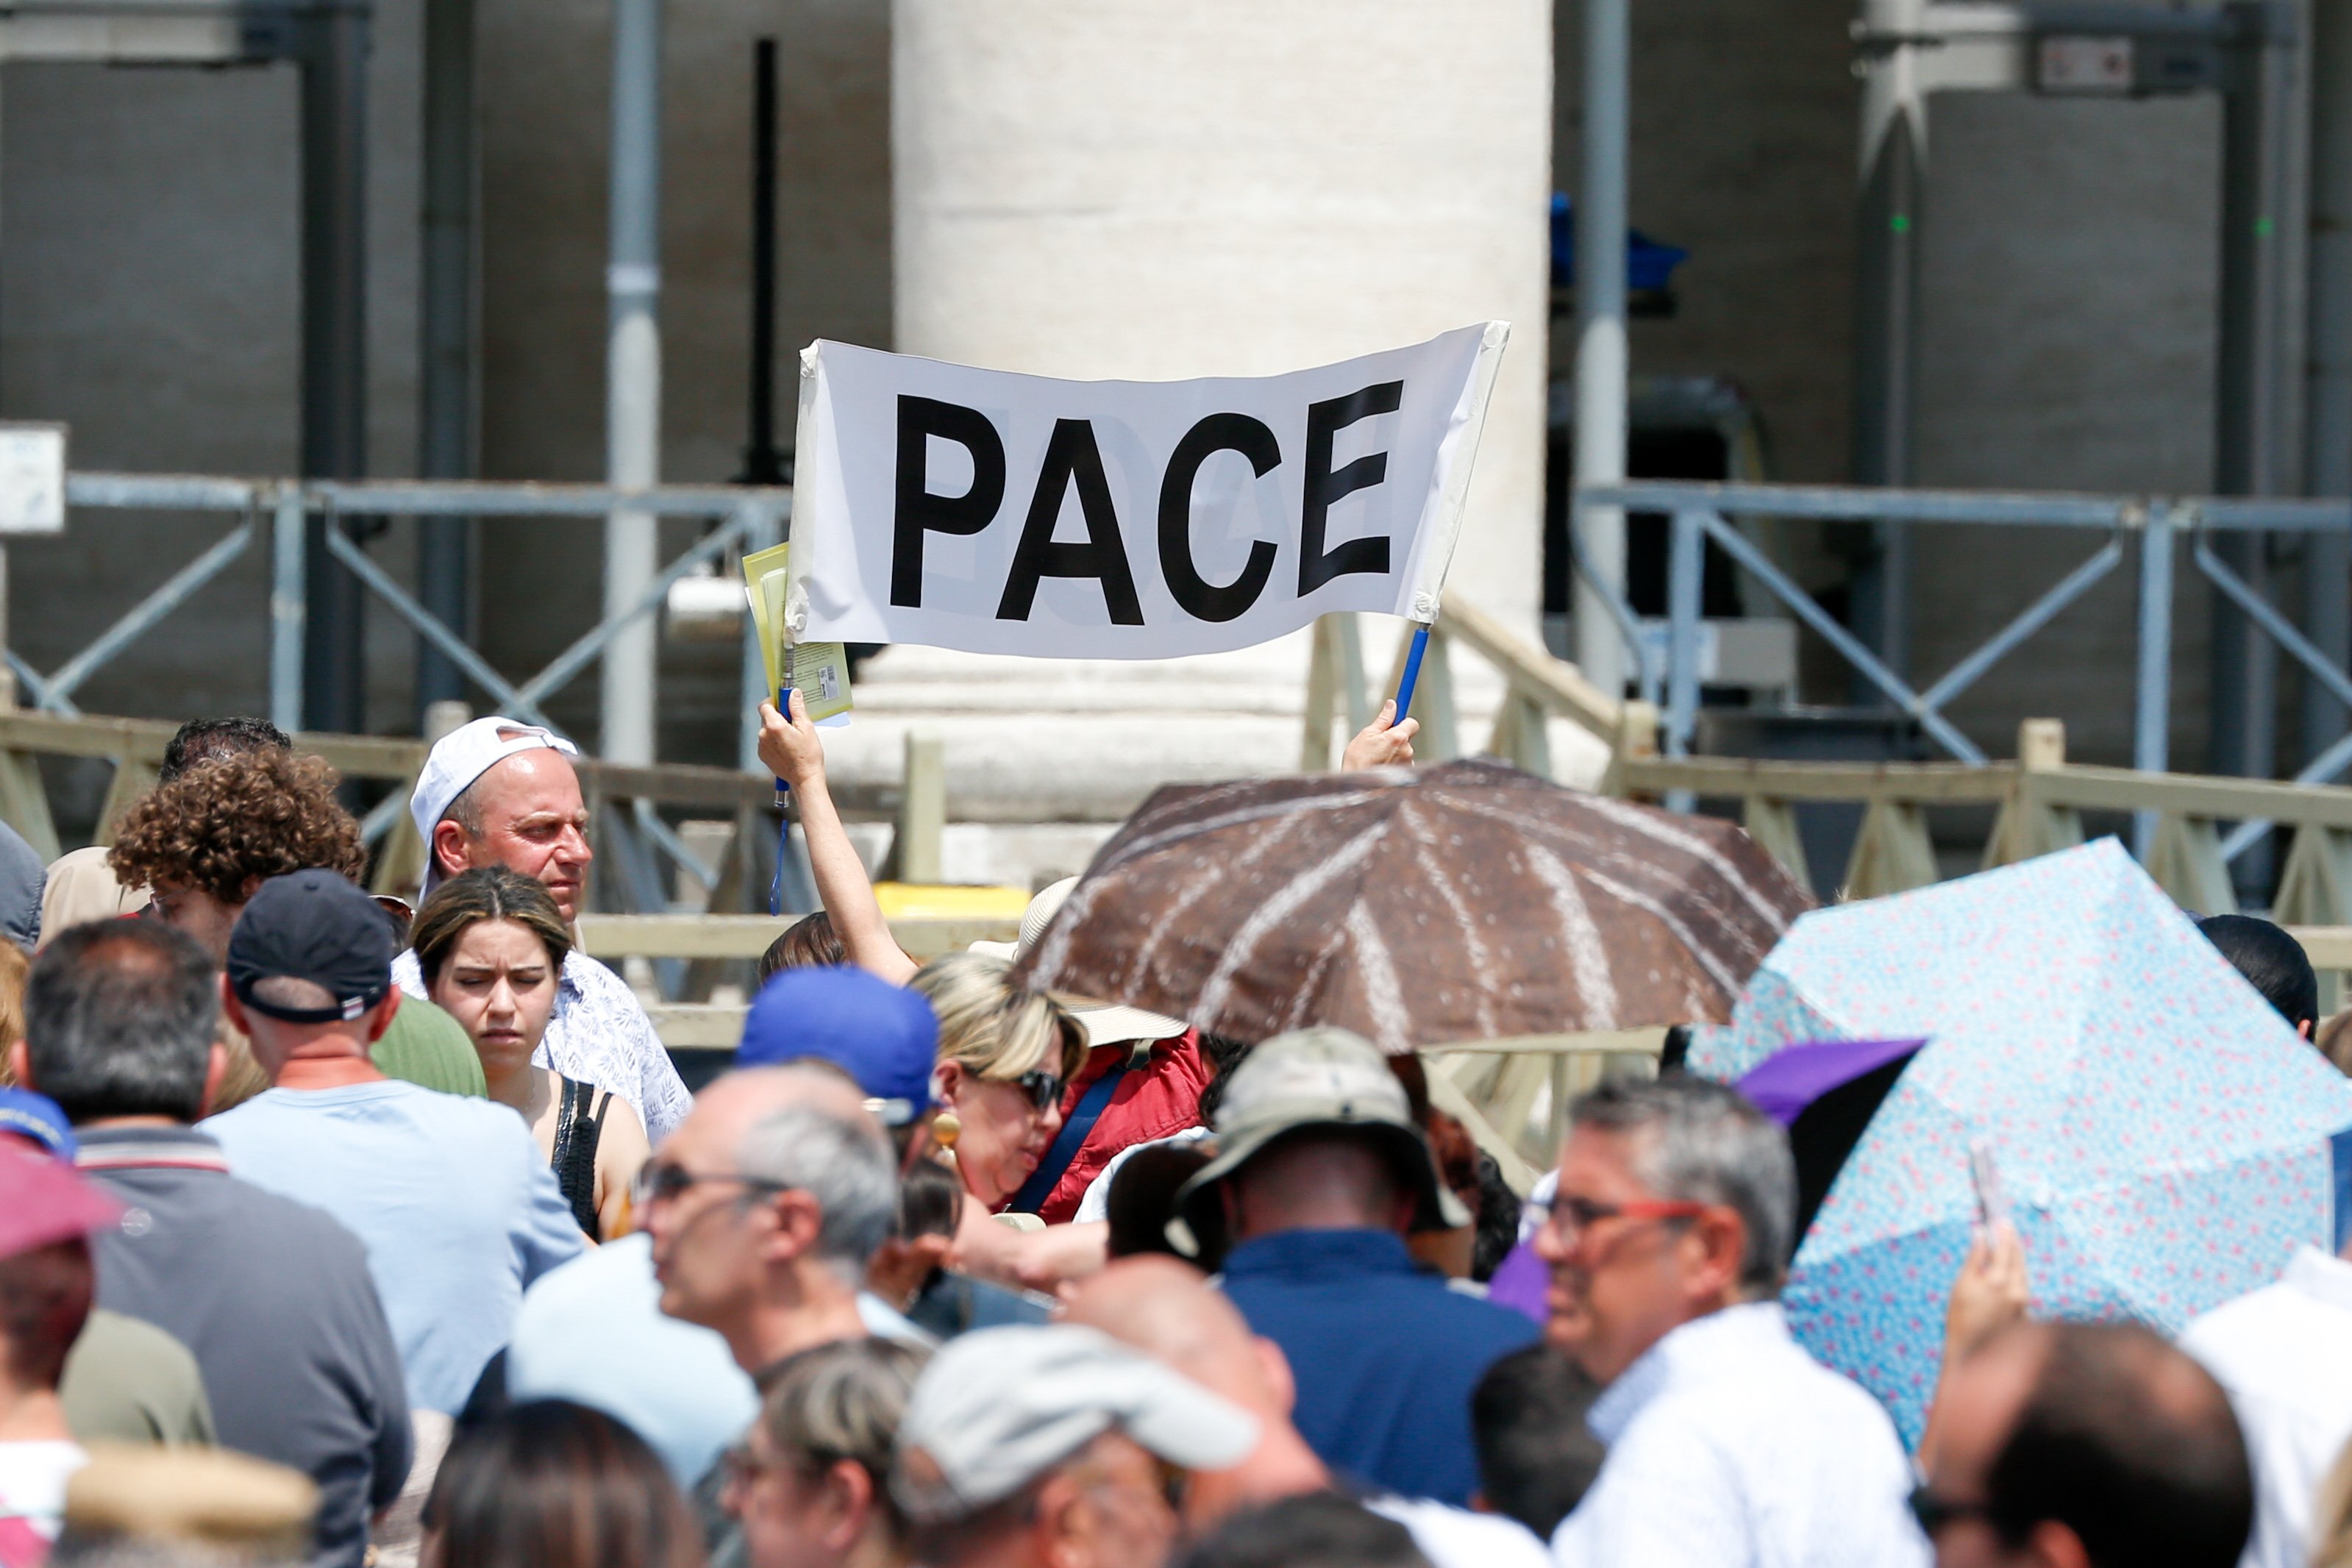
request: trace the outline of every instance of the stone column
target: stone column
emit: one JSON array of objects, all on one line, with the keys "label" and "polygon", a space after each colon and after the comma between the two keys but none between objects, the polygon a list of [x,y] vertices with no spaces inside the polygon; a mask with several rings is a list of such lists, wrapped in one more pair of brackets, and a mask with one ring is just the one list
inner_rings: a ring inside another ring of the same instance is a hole
[{"label": "stone column", "polygon": [[896,349],[956,362],[1066,377],[1152,379],[1274,374],[1412,342],[1482,318],[1513,322],[1448,588],[1538,637],[1545,446],[1552,35],[1549,0],[1480,0],[1466,5],[1406,0],[1188,0],[1182,5],[1070,5],[1067,0],[894,0],[893,84]]}]

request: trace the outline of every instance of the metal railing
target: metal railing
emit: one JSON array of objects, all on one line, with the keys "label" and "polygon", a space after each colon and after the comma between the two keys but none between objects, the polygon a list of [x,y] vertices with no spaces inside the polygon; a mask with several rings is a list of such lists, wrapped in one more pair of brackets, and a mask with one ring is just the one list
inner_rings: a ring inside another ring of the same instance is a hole
[{"label": "metal railing", "polygon": [[[1593,488],[1588,500],[1669,516],[1668,623],[1663,739],[1668,755],[1687,755],[1698,708],[1702,581],[1706,544],[1715,544],[1955,759],[1981,765],[1986,754],[1946,716],[1949,703],[2117,567],[2136,543],[2140,568],[2137,596],[2133,761],[2142,772],[2162,773],[2168,763],[2172,604],[2177,542],[2188,540],[2189,562],[2258,628],[2336,698],[2352,706],[2352,680],[2213,551],[2212,536],[2234,531],[2352,532],[2352,501],[1902,490],[1849,487],[1643,481]],[[1741,516],[1853,521],[2028,526],[2084,530],[2105,535],[2093,552],[1937,679],[1917,689],[1895,672],[1730,521]],[[2347,734],[2295,773],[2295,784],[2333,780],[2352,763],[2352,734]],[[2221,844],[2224,860],[2235,859],[2270,830],[2269,818],[2242,819]],[[2158,815],[2150,807],[2135,813],[2134,848],[2144,860],[2154,851]],[[1630,637],[1633,620],[1620,602],[1612,614]]]},{"label": "metal railing", "polygon": [[[270,549],[268,709],[273,721],[290,732],[300,727],[306,605],[305,521],[312,516],[413,518],[575,518],[601,524],[615,510],[710,521],[717,526],[665,566],[629,606],[597,622],[541,669],[519,681],[508,679],[456,629],[435,616],[339,526],[326,528],[327,550],[374,596],[447,658],[503,712],[560,731],[541,704],[598,659],[621,632],[659,608],[671,584],[730,551],[757,551],[782,540],[793,497],[789,488],[673,486],[627,492],[603,486],[475,481],[310,480],[76,472],[67,478],[69,508],[230,513],[242,520],[58,668],[44,674],[10,649],[5,655],[25,695],[41,710],[73,717],[77,689],[266,537]],[[746,770],[756,768],[756,705],[764,693],[764,669],[746,616],[742,673],[744,700],[740,757]]]}]

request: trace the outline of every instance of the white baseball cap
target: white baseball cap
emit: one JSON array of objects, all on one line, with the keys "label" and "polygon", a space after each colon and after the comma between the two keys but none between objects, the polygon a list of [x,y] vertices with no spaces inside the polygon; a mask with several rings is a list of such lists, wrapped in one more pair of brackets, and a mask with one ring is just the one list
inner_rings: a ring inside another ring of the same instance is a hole
[{"label": "white baseball cap", "polygon": [[410,805],[411,816],[426,848],[427,867],[422,892],[429,894],[444,879],[431,847],[434,828],[443,818],[451,804],[488,769],[509,756],[536,749],[550,749],[567,756],[579,756],[579,749],[570,741],[546,728],[492,714],[473,721],[448,733],[433,746],[419,774]]},{"label": "white baseball cap", "polygon": [[950,1342],[924,1368],[899,1424],[892,1489],[902,1509],[919,1523],[961,1520],[1013,1495],[1106,1433],[1116,1429],[1169,1463],[1189,1470],[1223,1470],[1243,1463],[1257,1444],[1260,1427],[1255,1416],[1097,1330],[1065,1324],[1008,1326],[971,1331]]}]

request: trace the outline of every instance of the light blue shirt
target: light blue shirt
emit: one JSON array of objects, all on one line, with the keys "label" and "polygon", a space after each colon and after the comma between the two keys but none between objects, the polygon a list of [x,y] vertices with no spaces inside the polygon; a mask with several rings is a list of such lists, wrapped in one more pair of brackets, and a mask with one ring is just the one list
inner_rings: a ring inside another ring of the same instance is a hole
[{"label": "light blue shirt", "polygon": [[[758,1414],[761,1397],[719,1333],[663,1314],[648,1236],[638,1233],[605,1245],[551,1273],[526,1292],[507,1355],[507,1390],[513,1400],[563,1399],[596,1408],[625,1423],[648,1441],[682,1488],[693,1489],[726,1447],[742,1436]],[[937,1342],[879,1299],[861,1290],[856,1306],[870,1334],[930,1349]]]},{"label": "light blue shirt", "polygon": [[1558,1528],[1551,1547],[1559,1568],[1927,1568],[1932,1552],[1906,1510],[1911,1469],[1888,1415],[1863,1389],[1812,1360],[1790,1336],[1779,1304],[1753,1302],[1703,1316],[1672,1330],[1624,1371],[1591,1406],[1586,1424],[1609,1447],[1592,1488]]},{"label": "light blue shirt", "polygon": [[328,1213],[361,1239],[403,1364],[412,1407],[452,1414],[459,1411],[489,1358],[507,1342],[526,1285],[581,1252],[584,1241],[544,1157],[520,1117],[507,1106],[434,1092],[403,1081],[386,1080],[336,1089],[296,1091],[276,1088],[200,1125],[221,1144],[237,1177]]},{"label": "light blue shirt", "polygon": [[758,1412],[759,1395],[717,1331],[667,1316],[659,1309],[662,1288],[655,1276],[649,1237],[639,1232],[602,1247],[549,1275],[525,1293],[506,1362],[508,1393],[515,1400],[562,1398],[604,1411],[631,1426],[655,1448],[682,1489],[693,1487],[726,1447],[742,1435]]}]

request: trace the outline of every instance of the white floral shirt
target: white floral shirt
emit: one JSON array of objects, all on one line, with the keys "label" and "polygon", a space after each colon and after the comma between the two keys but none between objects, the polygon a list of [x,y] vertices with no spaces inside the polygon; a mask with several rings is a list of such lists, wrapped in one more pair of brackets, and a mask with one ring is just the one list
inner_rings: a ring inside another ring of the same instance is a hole
[{"label": "white floral shirt", "polygon": [[[559,978],[557,999],[546,1033],[533,1058],[536,1063],[614,1094],[637,1109],[650,1142],[657,1145],[691,1109],[691,1099],[636,995],[618,973],[576,949],[566,956]],[[427,994],[414,951],[405,951],[394,961],[394,979],[406,994],[423,998]]]}]

